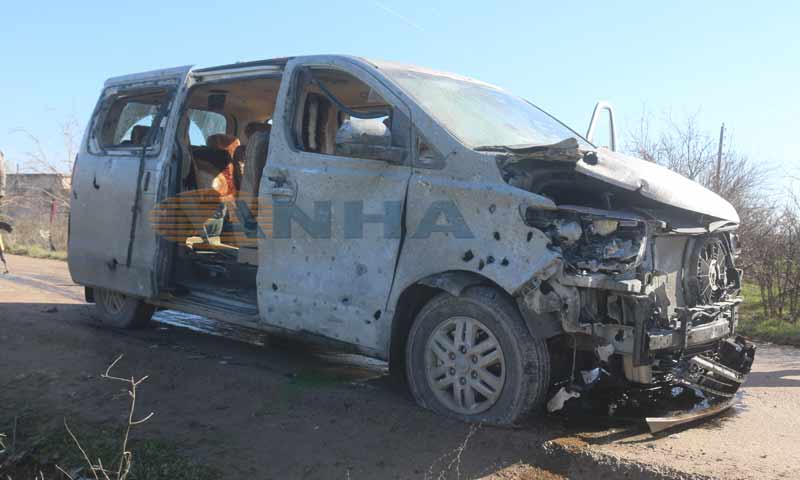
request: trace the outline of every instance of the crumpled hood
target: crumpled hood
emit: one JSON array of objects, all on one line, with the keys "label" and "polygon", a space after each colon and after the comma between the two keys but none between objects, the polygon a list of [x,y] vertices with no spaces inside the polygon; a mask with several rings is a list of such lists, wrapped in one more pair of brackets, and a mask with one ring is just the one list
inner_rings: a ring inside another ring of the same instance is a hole
[{"label": "crumpled hood", "polygon": [[735,208],[727,201],[715,193],[695,182],[658,164],[601,148],[596,150],[597,156],[597,164],[591,165],[582,160],[577,162],[575,168],[578,172],[628,190],[640,192],[643,196],[671,206],[699,213],[738,224],[740,220]]}]

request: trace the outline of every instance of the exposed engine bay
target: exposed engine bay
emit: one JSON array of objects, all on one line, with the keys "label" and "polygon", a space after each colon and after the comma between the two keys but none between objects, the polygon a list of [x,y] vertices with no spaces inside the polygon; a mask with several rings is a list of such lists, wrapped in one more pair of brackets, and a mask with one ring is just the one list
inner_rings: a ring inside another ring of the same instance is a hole
[{"label": "exposed engine bay", "polygon": [[[546,234],[550,241],[548,247],[561,260],[553,275],[539,282],[533,281],[517,299],[524,314],[549,326],[553,350],[564,352],[559,381],[547,409],[559,411],[569,399],[576,398],[601,383],[616,387],[628,401],[637,397],[637,392],[670,396],[670,392],[689,389],[706,398],[730,398],[735,394],[752,366],[755,347],[743,338],[735,336],[742,272],[736,268],[737,242],[735,231],[738,217],[733,222],[666,204],[662,197],[643,195],[645,187],[660,193],[642,178],[639,190],[633,191],[609,180],[600,181],[576,167],[574,150],[559,144],[542,149],[510,152],[497,161],[507,183],[547,197],[557,205],[557,210],[528,208],[524,213],[526,223]],[[596,165],[598,152],[582,152],[578,165]]]},{"label": "exposed engine bay", "polygon": [[593,214],[586,209],[584,215],[576,211],[558,211],[554,212],[530,210],[526,221],[544,232],[553,240],[553,247],[561,250],[567,271],[577,274],[581,272],[619,274],[634,270],[643,256],[646,235],[645,224],[637,219],[611,218],[601,213]]}]

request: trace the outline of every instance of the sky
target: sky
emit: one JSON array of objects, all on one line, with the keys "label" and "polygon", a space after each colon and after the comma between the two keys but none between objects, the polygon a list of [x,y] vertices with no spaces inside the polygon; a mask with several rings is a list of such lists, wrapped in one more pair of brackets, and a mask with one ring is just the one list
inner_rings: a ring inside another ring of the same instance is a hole
[{"label": "sky", "polygon": [[667,2],[490,2],[410,0],[248,1],[231,2],[143,0],[130,3],[112,0],[71,2],[45,0],[36,2],[4,1],[0,31],[0,145],[12,170],[19,163],[26,170],[25,154],[35,147],[21,128],[40,139],[47,154],[56,159],[64,156],[60,125],[72,118],[85,127],[106,77],[187,64],[208,66],[268,58],[319,53],[340,53],[420,65],[473,77],[502,87],[539,105],[578,131],[585,133],[594,103],[600,99],[612,102],[621,139],[638,127],[643,110],[651,114],[655,130],[664,126],[666,115],[678,120],[694,115],[702,128],[715,136],[724,121],[727,141],[754,161],[767,167],[778,184],[800,169],[800,136],[797,131],[800,109],[800,35],[795,31],[800,20],[800,2],[677,1]]}]

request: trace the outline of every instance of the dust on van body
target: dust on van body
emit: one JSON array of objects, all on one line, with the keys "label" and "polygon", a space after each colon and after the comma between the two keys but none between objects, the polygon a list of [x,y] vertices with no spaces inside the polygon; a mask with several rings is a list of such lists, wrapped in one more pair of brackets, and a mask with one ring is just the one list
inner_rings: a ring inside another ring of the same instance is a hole
[{"label": "dust on van body", "polygon": [[[722,398],[733,396],[753,363],[754,346],[734,336],[742,273],[736,268],[738,214],[728,202],[696,183],[655,164],[616,153],[596,146],[532,104],[482,82],[420,68],[339,56],[313,56],[195,70],[188,67],[111,79],[106,86],[76,162],[72,200],[70,270],[76,282],[87,285],[87,299],[97,296],[110,323],[129,327],[145,322],[155,304],[275,332],[321,340],[404,367],[418,403],[471,420],[509,423],[541,403],[549,387],[548,410],[559,410],[567,400],[607,382],[627,391],[671,391],[677,385]],[[479,303],[482,309],[471,311],[483,320],[453,314],[452,304],[466,311]],[[489,346],[481,352],[466,353],[481,341]]]}]

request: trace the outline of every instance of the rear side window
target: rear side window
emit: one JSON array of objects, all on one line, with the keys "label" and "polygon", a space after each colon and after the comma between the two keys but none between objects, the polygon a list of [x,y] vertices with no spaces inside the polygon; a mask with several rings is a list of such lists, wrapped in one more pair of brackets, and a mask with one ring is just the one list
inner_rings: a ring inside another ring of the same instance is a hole
[{"label": "rear side window", "polygon": [[153,145],[159,142],[162,133],[160,128],[161,120],[164,116],[170,92],[164,89],[146,89],[133,91],[125,91],[110,95],[103,101],[94,121],[94,127],[90,149],[96,151],[115,149],[127,149]]},{"label": "rear side window", "polygon": [[227,132],[227,120],[225,116],[220,113],[197,109],[189,109],[189,132],[190,144],[194,146],[199,146],[206,145],[206,141],[209,136],[217,134],[223,134]]}]

